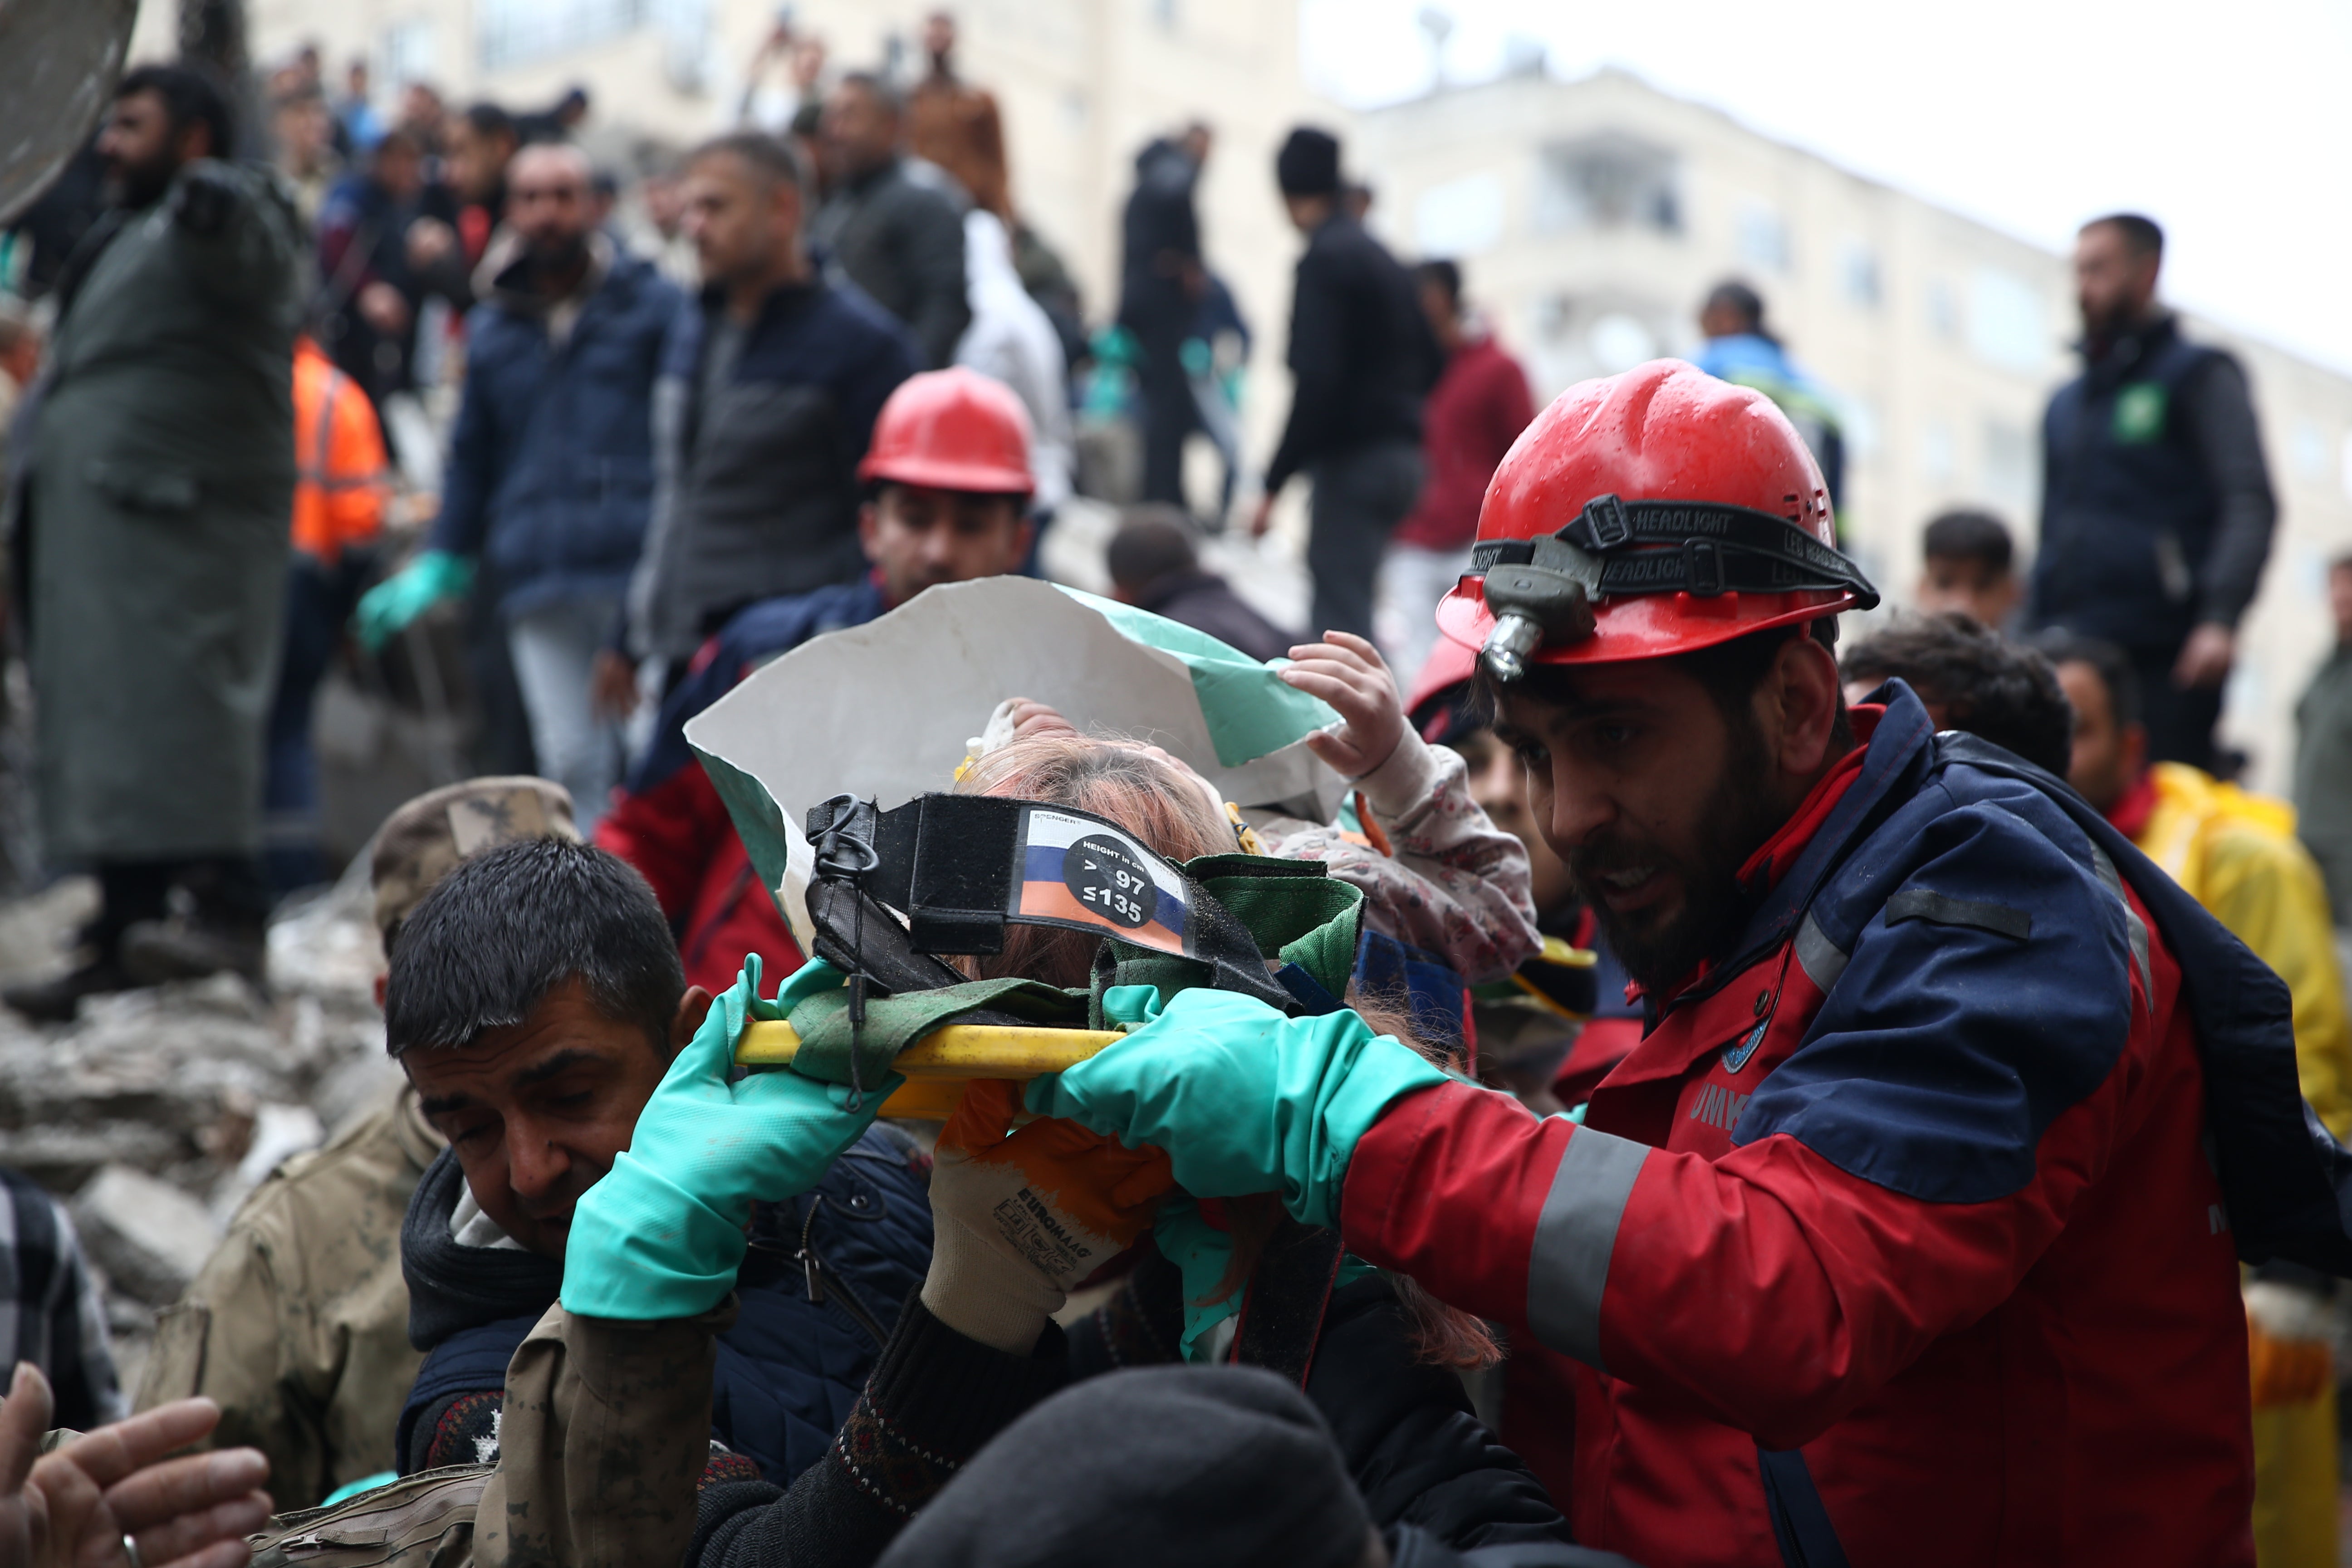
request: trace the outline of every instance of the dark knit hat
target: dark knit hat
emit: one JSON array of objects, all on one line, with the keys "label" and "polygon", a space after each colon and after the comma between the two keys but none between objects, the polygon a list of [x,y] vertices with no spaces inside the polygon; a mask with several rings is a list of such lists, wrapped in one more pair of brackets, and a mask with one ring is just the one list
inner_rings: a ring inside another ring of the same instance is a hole
[{"label": "dark knit hat", "polygon": [[1106,1562],[1131,1568],[1350,1568],[1363,1559],[1371,1524],[1323,1418],[1296,1386],[1260,1368],[1193,1365],[1123,1371],[1092,1378],[1037,1405],[989,1443],[907,1528],[880,1560],[879,1568],[1092,1568]]},{"label": "dark knit hat", "polygon": [[1276,155],[1276,169],[1279,189],[1285,196],[1304,197],[1337,195],[1340,185],[1339,141],[1328,132],[1308,125],[1293,129]]}]

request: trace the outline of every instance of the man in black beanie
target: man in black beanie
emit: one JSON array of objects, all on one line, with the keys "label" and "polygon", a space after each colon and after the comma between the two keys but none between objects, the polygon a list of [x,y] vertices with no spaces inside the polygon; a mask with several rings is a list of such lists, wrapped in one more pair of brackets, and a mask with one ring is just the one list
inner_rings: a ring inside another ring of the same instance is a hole
[{"label": "man in black beanie", "polygon": [[1409,1523],[1376,1532],[1322,1416],[1297,1386],[1261,1368],[1190,1365],[1123,1371],[1091,1379],[1037,1405],[985,1447],[898,1536],[877,1568],[1082,1568],[1114,1561],[1128,1568],[1633,1568],[1622,1558],[1559,1543],[1525,1542],[1458,1552]]},{"label": "man in black beanie", "polygon": [[1349,213],[1342,203],[1339,145],[1327,131],[1301,126],[1291,132],[1275,160],[1277,182],[1292,222],[1308,240],[1297,267],[1288,363],[1295,379],[1293,405],[1285,433],[1265,476],[1265,491],[1252,521],[1253,533],[1265,533],[1275,500],[1290,477],[1305,470],[1314,482],[1307,562],[1314,582],[1311,634],[1338,630],[1371,637],[1374,580],[1389,536],[1417,502],[1423,479],[1422,405],[1444,362],[1409,274]]}]

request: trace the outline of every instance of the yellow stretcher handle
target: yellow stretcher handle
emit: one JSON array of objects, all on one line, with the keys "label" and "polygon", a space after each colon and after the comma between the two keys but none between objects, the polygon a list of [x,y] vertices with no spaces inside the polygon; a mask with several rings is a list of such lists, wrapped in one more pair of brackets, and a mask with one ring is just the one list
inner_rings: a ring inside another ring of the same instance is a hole
[{"label": "yellow stretcher handle", "polygon": [[[882,1105],[882,1115],[944,1120],[960,1101],[964,1084],[973,1079],[1026,1079],[1062,1070],[1086,1059],[1121,1037],[1118,1032],[1016,1026],[949,1025],[918,1040],[898,1055],[893,1069],[909,1080]],[[736,1048],[735,1062],[748,1067],[779,1067],[793,1061],[801,1041],[787,1021],[754,1021],[746,1025]]]}]

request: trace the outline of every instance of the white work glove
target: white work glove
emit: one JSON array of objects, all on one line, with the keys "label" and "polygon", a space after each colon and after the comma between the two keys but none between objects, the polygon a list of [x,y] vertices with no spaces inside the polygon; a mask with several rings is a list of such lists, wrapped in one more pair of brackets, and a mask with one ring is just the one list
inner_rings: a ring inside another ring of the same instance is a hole
[{"label": "white work glove", "polygon": [[1168,1156],[1158,1149],[1131,1150],[1068,1121],[1040,1118],[1013,1132],[1013,1121],[1023,1112],[1022,1086],[1001,1079],[971,1082],[939,1140],[930,1185],[935,1237],[930,1268],[921,1292],[925,1307],[950,1329],[1008,1353],[1027,1354],[1071,1288],[1135,1241],[1151,1224],[1161,1197],[1173,1185]]}]

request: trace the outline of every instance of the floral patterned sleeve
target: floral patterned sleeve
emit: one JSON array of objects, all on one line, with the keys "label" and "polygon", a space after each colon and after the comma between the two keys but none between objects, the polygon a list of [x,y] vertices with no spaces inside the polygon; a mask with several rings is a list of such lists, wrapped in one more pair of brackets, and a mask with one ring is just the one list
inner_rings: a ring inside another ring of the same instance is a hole
[{"label": "floral patterned sleeve", "polygon": [[1518,839],[1496,827],[1468,794],[1465,765],[1456,752],[1429,746],[1408,728],[1394,752],[1378,769],[1355,783],[1395,852],[1389,856],[1336,827],[1285,817],[1252,820],[1265,851],[1278,858],[1322,860],[1329,873],[1360,887],[1366,894],[1365,918],[1371,927],[1403,942],[1441,953],[1472,984],[1507,975],[1539,949],[1526,850]]}]

